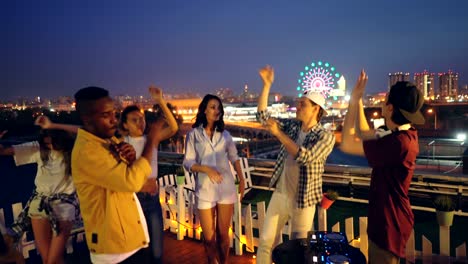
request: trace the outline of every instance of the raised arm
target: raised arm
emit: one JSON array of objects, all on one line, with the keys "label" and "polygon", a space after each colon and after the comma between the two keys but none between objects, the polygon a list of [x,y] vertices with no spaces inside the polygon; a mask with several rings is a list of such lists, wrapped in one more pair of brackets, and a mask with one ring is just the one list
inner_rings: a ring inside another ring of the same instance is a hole
[{"label": "raised arm", "polygon": [[54,123],[46,116],[40,115],[42,116],[37,117],[34,123],[34,124],[39,126],[43,129],[57,129],[66,131],[72,133],[77,134],[78,130],[81,126],[66,124]]},{"label": "raised arm", "polygon": [[368,137],[373,131],[370,130],[365,117],[363,107],[362,99],[367,81],[368,77],[364,70],[362,70],[359,76],[351,95],[347,113],[345,117],[342,132],[342,140],[340,146],[340,148],[343,152],[356,155],[364,155],[362,143],[363,139]]},{"label": "raised arm", "polygon": [[274,71],[272,67],[268,65],[259,70],[259,74],[261,77],[263,81],[263,86],[262,90],[258,99],[258,109],[257,107],[258,112],[260,112],[266,110],[268,105],[268,98],[271,86],[274,81]]},{"label": "raised arm", "polygon": [[158,88],[159,87],[150,86],[149,90],[152,97],[155,101],[160,106],[163,113],[165,117],[167,124],[168,125],[161,130],[163,131],[160,131],[161,135],[161,139],[164,140],[168,139],[176,133],[178,129],[178,125],[176,120],[174,116],[170,110],[167,105],[167,102],[164,100],[163,95],[162,89]]}]

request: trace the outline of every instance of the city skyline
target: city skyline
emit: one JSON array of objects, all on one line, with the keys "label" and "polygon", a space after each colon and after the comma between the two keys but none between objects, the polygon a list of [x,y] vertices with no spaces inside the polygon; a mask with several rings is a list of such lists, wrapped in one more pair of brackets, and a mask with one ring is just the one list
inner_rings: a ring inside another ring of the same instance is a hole
[{"label": "city skyline", "polygon": [[0,53],[4,59],[0,63],[0,100],[9,100],[19,97],[44,97],[71,96],[80,88],[90,85],[100,86],[110,90],[113,96],[121,94],[138,95],[146,93],[146,87],[153,83],[172,93],[190,92],[203,94],[224,87],[230,88],[238,95],[247,83],[250,91],[259,93],[262,82],[256,71],[267,63],[276,69],[276,79],[271,91],[294,96],[298,77],[305,66],[314,61],[330,62],[346,78],[347,88],[351,89],[361,68],[365,68],[369,75],[367,93],[386,92],[389,72],[409,72],[411,82],[415,73],[426,71],[434,74],[451,70],[459,74],[459,88],[468,84],[468,66],[465,60],[468,55],[468,33],[464,28],[468,21],[464,13],[468,6],[466,1],[449,1],[443,5],[435,1],[394,1],[387,3],[378,3],[368,0],[350,2],[343,1],[326,2],[298,1],[285,3],[281,1],[255,2],[223,2],[140,1],[138,5],[122,1],[82,1],[74,3],[55,1],[9,1],[2,6],[0,27],[6,34],[5,41],[0,42]]}]

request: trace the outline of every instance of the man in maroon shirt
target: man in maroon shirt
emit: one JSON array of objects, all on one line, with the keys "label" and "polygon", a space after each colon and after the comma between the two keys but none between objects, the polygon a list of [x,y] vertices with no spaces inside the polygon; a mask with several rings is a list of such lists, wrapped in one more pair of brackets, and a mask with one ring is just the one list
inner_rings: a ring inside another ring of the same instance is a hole
[{"label": "man in maroon shirt", "polygon": [[382,115],[385,119],[386,129],[370,129],[364,114],[362,98],[367,80],[367,74],[362,70],[352,94],[343,128],[341,150],[348,153],[360,155],[365,155],[372,170],[369,198],[368,229],[369,243],[369,263],[399,263],[399,258],[404,256],[406,244],[413,228],[414,218],[408,196],[408,192],[415,166],[415,162],[419,149],[417,132],[411,124],[424,124],[424,118],[419,110],[424,102],[424,98],[418,89],[412,84],[408,82],[398,82],[392,86],[382,107]]}]

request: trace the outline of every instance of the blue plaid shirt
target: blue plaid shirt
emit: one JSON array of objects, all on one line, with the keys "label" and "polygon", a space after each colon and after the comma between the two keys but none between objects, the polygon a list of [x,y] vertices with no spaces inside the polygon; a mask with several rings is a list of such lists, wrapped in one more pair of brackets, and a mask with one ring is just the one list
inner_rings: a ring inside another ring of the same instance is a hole
[{"label": "blue plaid shirt", "polygon": [[[304,208],[310,207],[320,202],[322,195],[322,176],[326,159],[333,149],[335,141],[335,137],[333,133],[325,130],[321,124],[318,123],[308,131],[295,159],[299,166],[299,177],[297,201],[297,208]],[[275,164],[273,174],[270,183],[270,187],[273,187],[277,182],[283,171],[287,152],[283,144],[281,145],[279,154]],[[289,136],[294,141],[296,141],[301,127],[301,122],[294,119],[289,119],[279,123],[281,130]],[[257,118],[262,124],[270,118],[270,114],[266,111],[261,111],[257,113]]]}]

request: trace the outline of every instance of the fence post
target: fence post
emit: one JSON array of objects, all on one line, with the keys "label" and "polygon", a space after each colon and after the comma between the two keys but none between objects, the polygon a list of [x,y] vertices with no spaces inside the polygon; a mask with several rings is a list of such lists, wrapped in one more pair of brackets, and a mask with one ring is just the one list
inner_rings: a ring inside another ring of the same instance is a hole
[{"label": "fence post", "polygon": [[414,233],[414,229],[413,229],[407,242],[405,251],[406,259],[406,263],[415,263],[416,256],[415,255],[415,242]]},{"label": "fence post", "polygon": [[235,244],[234,246],[236,255],[242,255],[243,251],[242,244],[240,239],[242,235],[241,211],[240,194],[236,194],[238,195],[238,199],[236,203],[234,205],[234,212],[233,219],[234,224]]},{"label": "fence post", "polygon": [[184,185],[182,184],[178,184],[180,185],[177,185],[177,218],[178,225],[177,223],[178,229],[177,236],[177,240],[182,240],[184,239],[185,231],[186,215],[185,210],[185,201],[183,192],[184,190]]},{"label": "fence post", "polygon": [[[253,252],[254,250],[254,246],[253,229],[252,212],[251,208],[251,204],[249,204],[246,208],[245,213],[245,217],[244,215],[245,221],[245,227],[246,247],[247,251]],[[260,231],[259,234],[260,236]]]},{"label": "fence post", "polygon": [[354,230],[353,221],[353,217],[350,217],[345,219],[345,233],[348,239],[352,239],[353,242],[352,243],[353,246],[356,246],[356,240],[354,240]]},{"label": "fence post", "polygon": [[422,236],[422,252],[423,260],[426,257],[431,258],[432,254],[432,243],[424,236]]},{"label": "fence post", "polygon": [[456,248],[456,257],[459,258],[466,258],[466,243],[464,243],[462,244]]},{"label": "fence post", "polygon": [[439,227],[440,233],[440,238],[439,236],[440,246],[440,255],[443,256],[450,256],[450,227],[448,226],[441,226]]},{"label": "fence post", "polygon": [[368,245],[367,226],[367,217],[359,217],[359,225],[360,233],[359,238],[360,236],[360,248],[361,252],[365,255],[366,259],[368,259]]},{"label": "fence post", "polygon": [[321,231],[327,231],[327,210],[323,209],[321,206],[317,206],[318,220],[318,230]]}]

